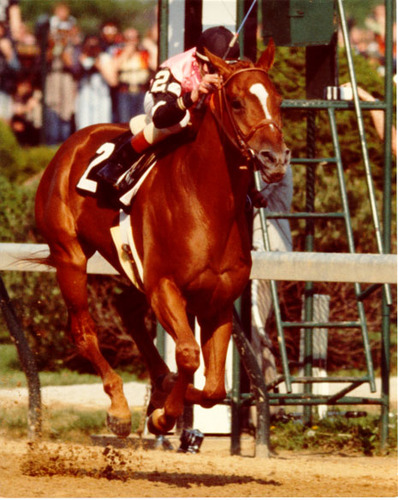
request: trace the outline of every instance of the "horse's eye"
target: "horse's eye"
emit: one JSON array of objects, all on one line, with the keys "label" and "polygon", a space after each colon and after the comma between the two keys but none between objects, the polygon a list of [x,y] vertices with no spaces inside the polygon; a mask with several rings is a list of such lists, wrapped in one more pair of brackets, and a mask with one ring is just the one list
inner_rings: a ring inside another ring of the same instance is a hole
[{"label": "horse's eye", "polygon": [[231,105],[233,109],[238,110],[242,109],[243,106],[242,105],[241,101],[237,99],[235,99],[231,101]]}]

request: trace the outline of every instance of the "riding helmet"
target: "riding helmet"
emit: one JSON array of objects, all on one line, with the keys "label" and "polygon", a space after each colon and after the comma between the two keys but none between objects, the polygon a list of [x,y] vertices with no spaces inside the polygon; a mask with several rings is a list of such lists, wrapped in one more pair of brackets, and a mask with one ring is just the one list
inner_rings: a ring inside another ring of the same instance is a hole
[{"label": "riding helmet", "polygon": [[229,45],[234,35],[229,30],[222,26],[217,26],[205,30],[201,35],[196,46],[196,55],[200,60],[209,61],[209,60],[205,54],[204,48],[205,48],[215,55],[229,61],[238,59],[240,54],[239,44],[236,41],[229,49]]}]

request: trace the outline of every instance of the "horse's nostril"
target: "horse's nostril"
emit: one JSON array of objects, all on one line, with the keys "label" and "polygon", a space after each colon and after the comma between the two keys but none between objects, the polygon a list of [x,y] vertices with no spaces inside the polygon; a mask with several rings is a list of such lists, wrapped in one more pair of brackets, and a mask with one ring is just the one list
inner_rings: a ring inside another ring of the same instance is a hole
[{"label": "horse's nostril", "polygon": [[270,163],[276,163],[277,157],[276,159],[276,155],[272,152],[267,150],[265,150],[261,152],[261,156],[262,156],[264,160]]}]

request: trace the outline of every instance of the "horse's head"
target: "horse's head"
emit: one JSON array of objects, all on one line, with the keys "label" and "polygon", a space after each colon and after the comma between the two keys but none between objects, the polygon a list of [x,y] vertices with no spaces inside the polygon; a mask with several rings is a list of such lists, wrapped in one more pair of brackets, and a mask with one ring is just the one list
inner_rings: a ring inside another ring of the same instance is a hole
[{"label": "horse's head", "polygon": [[220,58],[206,51],[207,56],[223,78],[223,84],[221,92],[223,96],[223,103],[218,112],[221,117],[223,127],[245,155],[249,154],[254,160],[256,167],[260,170],[263,180],[268,183],[278,182],[283,178],[290,161],[290,152],[284,142],[282,131],[282,123],[280,105],[282,100],[271,81],[268,72],[274,62],[275,47],[272,39],[256,64],[243,61],[230,65]]}]

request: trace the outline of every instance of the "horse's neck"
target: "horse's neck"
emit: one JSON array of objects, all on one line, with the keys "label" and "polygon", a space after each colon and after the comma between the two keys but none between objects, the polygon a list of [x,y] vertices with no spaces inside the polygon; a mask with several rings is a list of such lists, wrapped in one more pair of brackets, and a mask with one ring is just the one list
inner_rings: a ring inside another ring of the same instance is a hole
[{"label": "horse's neck", "polygon": [[220,130],[209,108],[199,128],[198,133],[193,145],[196,155],[200,160],[193,169],[191,164],[191,174],[196,177],[195,185],[206,193],[207,197],[212,196],[225,198],[226,196],[233,198],[235,206],[241,204],[246,198],[248,186],[250,178],[250,174],[246,167],[242,168],[243,160],[237,148]]}]

